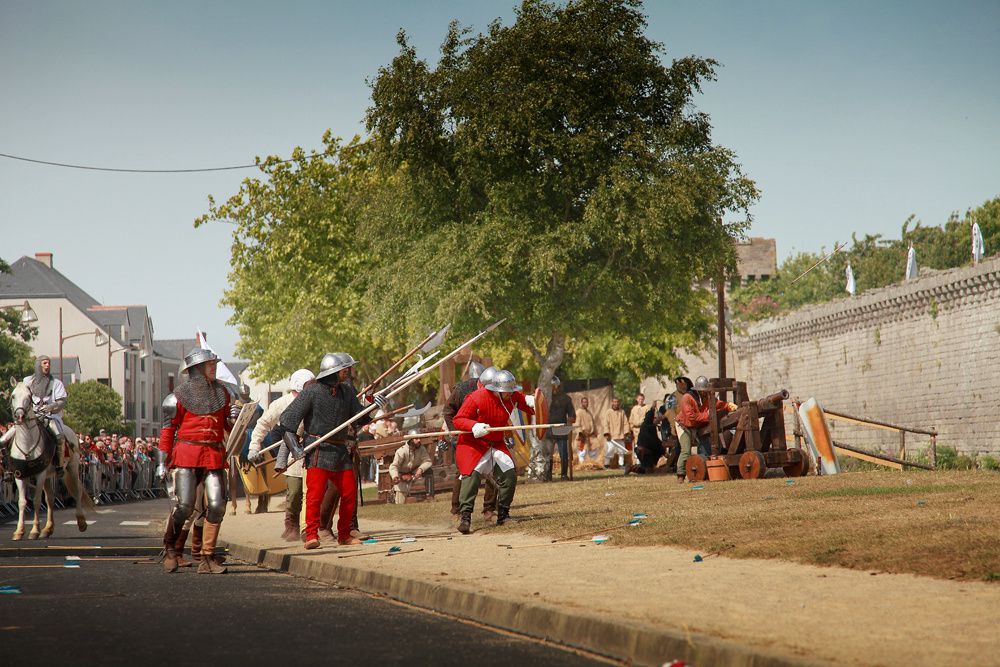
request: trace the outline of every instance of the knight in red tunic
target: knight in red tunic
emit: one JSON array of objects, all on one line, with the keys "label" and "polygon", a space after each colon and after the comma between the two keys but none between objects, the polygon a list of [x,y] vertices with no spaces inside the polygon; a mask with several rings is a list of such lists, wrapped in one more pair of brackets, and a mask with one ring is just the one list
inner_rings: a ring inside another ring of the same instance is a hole
[{"label": "knight in red tunic", "polygon": [[465,400],[453,419],[454,426],[458,429],[472,432],[459,435],[456,451],[456,459],[461,481],[459,505],[461,520],[458,528],[464,535],[471,531],[471,518],[482,477],[491,474],[499,486],[498,499],[497,525],[501,525],[507,520],[516,488],[516,475],[515,466],[502,433],[488,431],[493,427],[508,426],[514,409],[521,409],[529,415],[535,414],[532,403],[520,390],[512,373],[502,369],[486,385],[472,392]]},{"label": "knight in red tunic", "polygon": [[176,498],[164,535],[165,555],[164,566],[167,572],[176,571],[178,554],[176,550],[177,536],[194,510],[200,488],[204,488],[205,516],[201,549],[202,557],[198,573],[223,574],[227,570],[213,558],[221,522],[224,517],[227,494],[226,483],[225,439],[230,413],[230,395],[215,376],[218,359],[210,350],[195,348],[185,357],[183,371],[187,371],[188,377],[164,402],[164,423],[160,433],[157,474],[162,478],[168,469],[174,469],[174,494]]}]

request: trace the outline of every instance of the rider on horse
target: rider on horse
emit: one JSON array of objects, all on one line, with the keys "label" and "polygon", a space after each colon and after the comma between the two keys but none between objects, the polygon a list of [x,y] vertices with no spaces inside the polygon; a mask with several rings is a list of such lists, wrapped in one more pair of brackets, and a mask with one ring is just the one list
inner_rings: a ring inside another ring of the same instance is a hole
[{"label": "rider on horse", "polygon": [[34,374],[23,379],[24,383],[30,390],[37,414],[46,417],[46,428],[55,440],[56,444],[56,471],[60,476],[63,471],[63,463],[64,449],[67,442],[72,446],[77,442],[75,437],[67,437],[67,428],[63,421],[63,412],[67,397],[67,392],[61,380],[51,375],[51,359],[44,354],[36,358]]}]

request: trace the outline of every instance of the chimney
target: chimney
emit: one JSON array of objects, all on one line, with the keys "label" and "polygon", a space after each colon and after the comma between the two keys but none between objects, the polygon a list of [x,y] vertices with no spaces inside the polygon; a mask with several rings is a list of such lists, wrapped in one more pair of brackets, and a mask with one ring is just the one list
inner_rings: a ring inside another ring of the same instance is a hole
[{"label": "chimney", "polygon": [[53,268],[52,252],[35,252],[35,259],[50,269]]}]

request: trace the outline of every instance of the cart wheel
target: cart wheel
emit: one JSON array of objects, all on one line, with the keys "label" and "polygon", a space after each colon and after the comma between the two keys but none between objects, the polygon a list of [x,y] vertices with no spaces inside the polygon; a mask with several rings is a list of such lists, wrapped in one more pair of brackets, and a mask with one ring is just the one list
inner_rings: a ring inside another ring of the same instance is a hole
[{"label": "cart wheel", "polygon": [[739,460],[740,476],[744,479],[763,479],[767,469],[765,458],[761,452],[755,451],[747,451],[742,454]]},{"label": "cart wheel", "polygon": [[685,472],[688,480],[694,482],[699,482],[704,481],[707,477],[707,463],[705,458],[697,454],[692,454],[685,463]]},{"label": "cart wheel", "polygon": [[782,467],[786,477],[800,477],[805,475],[808,470],[808,460],[805,453],[800,451],[800,457],[798,462],[790,463],[783,465]]}]

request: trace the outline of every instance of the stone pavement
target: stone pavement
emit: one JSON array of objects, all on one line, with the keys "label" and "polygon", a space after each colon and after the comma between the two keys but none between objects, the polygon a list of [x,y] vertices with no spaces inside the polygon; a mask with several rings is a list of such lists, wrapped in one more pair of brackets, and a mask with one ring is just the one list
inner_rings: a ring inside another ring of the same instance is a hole
[{"label": "stone pavement", "polygon": [[[283,514],[227,516],[220,536],[236,558],[282,571],[388,597],[423,608],[569,646],[612,659],[642,665],[659,665],[678,657],[694,665],[1000,665],[995,632],[1000,625],[1000,585],[943,580],[804,565],[779,561],[731,559],[710,555],[695,563],[693,551],[670,547],[614,547],[614,532],[603,546],[589,541],[554,545],[541,538],[481,527],[468,537],[458,534],[444,515],[441,523],[429,528],[361,518],[363,529],[379,540],[377,544],[346,547],[327,544],[315,552],[280,540]],[[402,548],[400,555],[386,556],[392,545]]]}]

